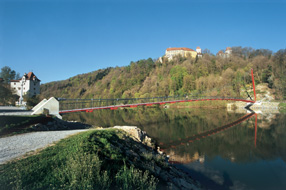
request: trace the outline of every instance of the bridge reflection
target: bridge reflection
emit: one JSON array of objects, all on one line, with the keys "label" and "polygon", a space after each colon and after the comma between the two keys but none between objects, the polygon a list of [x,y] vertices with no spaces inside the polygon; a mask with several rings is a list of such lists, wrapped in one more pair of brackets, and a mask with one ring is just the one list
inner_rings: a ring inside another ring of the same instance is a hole
[{"label": "bridge reflection", "polygon": [[[257,134],[257,114],[253,112],[248,114],[247,114],[237,120],[230,123],[214,129],[208,130],[184,139],[179,139],[176,141],[171,141],[168,143],[160,143],[161,150],[163,151],[166,149],[171,149],[171,151],[179,147],[180,146],[189,145],[194,142],[209,137],[213,135],[224,131],[241,123],[255,116],[255,128],[254,141],[254,145],[256,148]],[[182,163],[185,161],[179,161],[173,158],[170,158],[170,163]],[[188,159],[186,160],[193,161],[200,159],[204,159],[199,156],[195,156],[195,157],[191,159]],[[173,157],[177,157],[174,155],[170,156]],[[175,153],[170,153],[173,154]]]}]

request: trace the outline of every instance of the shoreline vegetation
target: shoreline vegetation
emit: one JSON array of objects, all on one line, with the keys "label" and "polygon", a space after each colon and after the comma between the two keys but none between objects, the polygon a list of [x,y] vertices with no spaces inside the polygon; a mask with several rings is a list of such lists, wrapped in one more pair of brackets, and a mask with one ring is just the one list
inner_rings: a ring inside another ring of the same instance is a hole
[{"label": "shoreline vegetation", "polygon": [[[25,158],[12,161],[0,166],[0,185],[5,189],[167,189],[200,189],[201,185],[186,174],[168,163],[166,155],[159,151],[154,141],[148,137],[146,133],[138,128],[125,126],[121,127],[91,129],[86,132],[82,132],[60,141],[53,146],[48,147],[34,155]],[[61,122],[56,120],[45,125],[41,124],[41,129],[52,130],[61,130],[67,124],[65,120]],[[83,123],[81,127],[91,127]],[[39,130],[40,128],[34,125],[34,130]],[[57,128],[54,126],[56,122]],[[78,127],[80,123],[77,123]]]}]

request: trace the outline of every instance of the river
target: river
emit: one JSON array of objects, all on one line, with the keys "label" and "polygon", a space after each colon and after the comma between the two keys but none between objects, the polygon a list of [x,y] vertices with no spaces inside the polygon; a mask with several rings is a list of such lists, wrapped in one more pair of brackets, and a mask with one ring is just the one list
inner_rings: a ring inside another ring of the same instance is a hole
[{"label": "river", "polygon": [[175,108],[163,109],[156,107],[147,107],[142,108],[115,110],[102,110],[91,113],[75,113],[64,115],[64,119],[71,120],[75,120],[101,127],[108,127],[118,125],[126,125],[137,126],[146,131],[149,136],[154,139],[165,153],[169,155],[169,162],[175,165],[188,173],[195,179],[199,181],[208,189],[279,189],[286,189],[286,114],[258,114],[232,113],[228,112],[224,109],[210,109],[188,108],[179,109]]}]

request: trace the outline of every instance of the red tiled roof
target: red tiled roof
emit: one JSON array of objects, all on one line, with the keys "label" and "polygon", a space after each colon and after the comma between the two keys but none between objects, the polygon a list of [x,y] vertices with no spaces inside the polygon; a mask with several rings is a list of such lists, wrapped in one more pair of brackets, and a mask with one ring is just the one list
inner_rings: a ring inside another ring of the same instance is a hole
[{"label": "red tiled roof", "polygon": [[232,50],[231,47],[227,47],[226,50]]},{"label": "red tiled roof", "polygon": [[183,47],[181,48],[167,48],[166,52],[167,51],[179,50],[190,51],[195,51],[192,49]]},{"label": "red tiled roof", "polygon": [[35,75],[34,76],[33,72],[29,72],[26,77],[27,80],[32,80]]},{"label": "red tiled roof", "polygon": [[217,54],[223,54],[224,53],[221,49]]},{"label": "red tiled roof", "polygon": [[10,80],[10,82],[19,82],[21,80]]},{"label": "red tiled roof", "polygon": [[201,49],[199,46],[195,49]]},{"label": "red tiled roof", "polygon": [[35,80],[39,80],[40,81],[34,74],[33,72],[29,72],[26,76],[26,80],[33,80],[35,77]]}]

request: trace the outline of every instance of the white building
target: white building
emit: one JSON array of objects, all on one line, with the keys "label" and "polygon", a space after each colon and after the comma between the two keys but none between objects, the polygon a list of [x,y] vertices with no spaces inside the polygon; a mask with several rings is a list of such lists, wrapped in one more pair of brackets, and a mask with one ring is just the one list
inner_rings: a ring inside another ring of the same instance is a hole
[{"label": "white building", "polygon": [[196,49],[197,55],[198,57],[202,57],[202,52],[200,47],[197,47]]},{"label": "white building", "polygon": [[40,80],[35,76],[33,72],[29,72],[28,74],[25,73],[21,79],[17,80],[11,80],[10,83],[11,89],[14,90],[14,93],[20,96],[19,103],[20,104],[22,104],[23,98],[24,95],[28,95],[28,97],[31,97],[40,94]]},{"label": "white building", "polygon": [[217,56],[219,56],[225,58],[229,58],[230,57],[232,53],[232,49],[229,47],[227,47],[224,53],[221,49],[217,54]]},{"label": "white building", "polygon": [[167,48],[165,54],[165,55],[168,59],[169,61],[173,59],[174,57],[179,55],[183,57],[190,57],[195,58],[197,56],[197,52],[192,49],[183,47],[176,48],[176,47],[174,48]]},{"label": "white building", "polygon": [[225,51],[225,54],[229,55],[228,56],[232,54],[232,50],[231,47],[227,47]]}]

